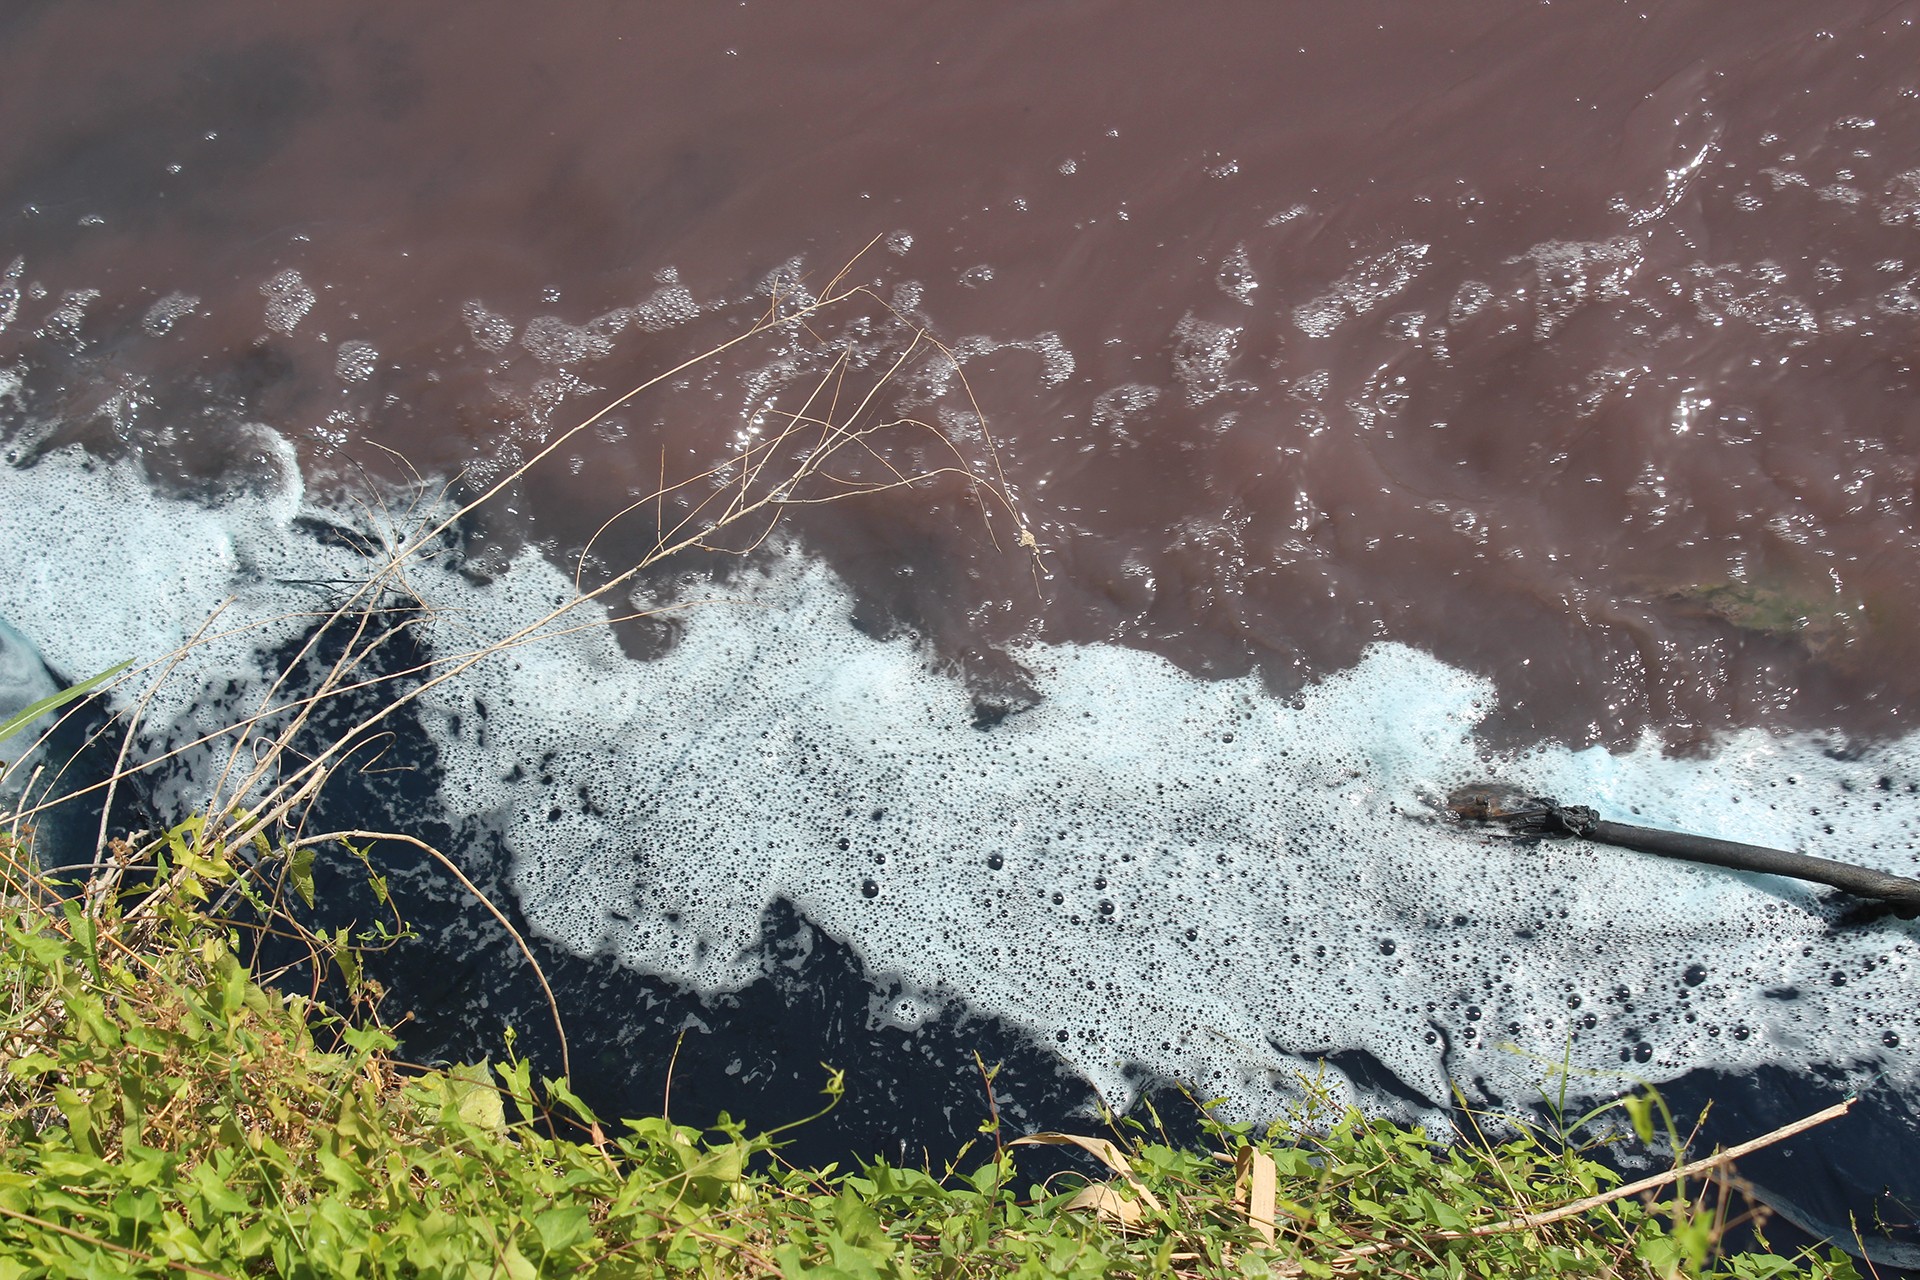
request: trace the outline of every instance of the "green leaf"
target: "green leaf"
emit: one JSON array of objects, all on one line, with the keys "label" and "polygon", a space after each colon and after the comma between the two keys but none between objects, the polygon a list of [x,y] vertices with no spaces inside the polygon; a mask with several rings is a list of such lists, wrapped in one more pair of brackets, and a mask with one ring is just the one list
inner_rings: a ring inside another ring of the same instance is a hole
[{"label": "green leaf", "polygon": [[[531,1122],[536,1114],[535,1102],[530,1081],[530,1064],[524,1060],[517,1060],[505,1065],[496,1065],[494,1069],[505,1087],[507,1095],[512,1098],[523,1121]],[[508,1030],[508,1051],[512,1053],[513,1041],[510,1026]]]},{"label": "green leaf", "polygon": [[39,1171],[46,1176],[63,1181],[78,1182],[90,1179],[108,1167],[103,1159],[57,1153],[49,1153],[38,1162]]},{"label": "green leaf", "polygon": [[509,1280],[539,1280],[538,1271],[514,1244],[509,1242],[501,1259],[501,1266]]},{"label": "green leaf", "polygon": [[95,919],[86,913],[81,903],[74,901],[62,902],[62,910],[71,931],[71,936],[79,947],[92,976],[97,980],[101,977],[97,946],[97,929]]},{"label": "green leaf", "polygon": [[81,697],[130,666],[130,659],[35,702],[0,724],[0,742],[5,740],[43,715]]},{"label": "green leaf", "polygon": [[548,1209],[534,1216],[534,1227],[540,1238],[544,1255],[549,1256],[593,1237],[593,1229],[588,1209],[583,1206],[573,1205]]},{"label": "green leaf", "polygon": [[474,1127],[499,1133],[506,1130],[506,1119],[500,1091],[494,1085],[488,1063],[456,1066],[445,1072],[442,1078],[448,1096],[459,1118]]},{"label": "green leaf", "polygon": [[58,1069],[60,1065],[57,1059],[40,1052],[32,1052],[6,1063],[6,1071],[13,1078],[19,1080],[42,1077]]},{"label": "green leaf", "polygon": [[245,1212],[252,1207],[247,1198],[230,1189],[219,1172],[208,1163],[203,1162],[195,1167],[191,1177],[191,1182],[210,1208],[222,1214],[236,1214]]},{"label": "green leaf", "polygon": [[397,1048],[398,1042],[390,1033],[378,1027],[364,1027],[348,1026],[341,1031],[342,1040],[359,1055],[369,1055],[389,1052]]},{"label": "green leaf", "polygon": [[357,995],[361,990],[362,968],[359,954],[352,944],[347,928],[343,925],[338,928],[330,947],[331,954],[351,992]]},{"label": "green leaf", "polygon": [[[339,1110],[334,1121],[333,1130],[338,1137],[367,1149],[377,1148],[384,1132],[377,1118],[368,1115],[355,1094],[349,1092],[342,1097]],[[344,1184],[350,1181],[359,1181],[356,1174],[352,1179],[336,1174]]]},{"label": "green leaf", "polygon": [[886,1243],[885,1233],[877,1213],[856,1192],[852,1186],[844,1186],[832,1205],[832,1215],[846,1243],[859,1248]]},{"label": "green leaf", "polygon": [[1650,1143],[1654,1135],[1653,1114],[1655,1099],[1651,1093],[1640,1093],[1621,1099],[1622,1105],[1638,1138],[1644,1143]]},{"label": "green leaf", "polygon": [[311,846],[300,846],[292,850],[289,861],[289,875],[296,891],[309,910],[315,906],[315,888],[313,870],[315,851]]},{"label": "green leaf", "polygon": [[564,1080],[542,1078],[542,1084],[549,1096],[564,1106],[578,1118],[589,1123],[598,1123],[598,1117],[567,1086]]}]

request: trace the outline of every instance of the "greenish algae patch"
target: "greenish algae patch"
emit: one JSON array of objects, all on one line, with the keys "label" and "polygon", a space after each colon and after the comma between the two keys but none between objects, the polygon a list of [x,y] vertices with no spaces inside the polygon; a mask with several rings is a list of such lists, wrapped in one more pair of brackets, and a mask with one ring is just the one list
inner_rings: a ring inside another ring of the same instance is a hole
[{"label": "greenish algae patch", "polygon": [[1830,596],[1823,599],[1791,586],[1739,580],[1690,584],[1667,589],[1666,598],[1679,601],[1742,632],[1797,643],[1813,657],[1823,657],[1852,638],[1858,628],[1859,609],[1845,607],[1845,603]]}]

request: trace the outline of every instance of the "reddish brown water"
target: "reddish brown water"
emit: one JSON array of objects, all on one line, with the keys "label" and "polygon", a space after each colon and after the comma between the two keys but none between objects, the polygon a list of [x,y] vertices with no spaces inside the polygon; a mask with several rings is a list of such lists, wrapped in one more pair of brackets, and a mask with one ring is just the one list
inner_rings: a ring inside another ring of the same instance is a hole
[{"label": "reddish brown water", "polygon": [[[794,528],[850,581],[867,628],[913,627],[983,687],[1020,680],[1001,651],[1014,640],[1119,640],[1212,676],[1257,670],[1280,692],[1351,665],[1371,640],[1398,639],[1496,680],[1501,740],[1701,745],[1723,727],[1830,728],[1857,740],[1919,728],[1920,2],[1234,0],[1189,7],[1096,0],[695,4],[206,0],[12,0],[0,9],[0,434],[11,462],[73,440],[203,492],[277,465],[250,422],[291,438],[317,488],[400,469],[494,481],[604,403],[835,277],[870,292],[693,368],[565,443],[495,504],[489,529],[570,555],[619,507],[759,440],[824,384],[842,424],[918,418],[843,465],[858,480],[954,464],[1005,482],[1013,510],[978,504],[955,478],[794,513]],[[606,1077],[652,1106],[645,1054],[710,1016],[726,1033],[691,1038],[680,1068],[730,1108],[743,1059],[810,1107],[814,1061],[879,1060],[871,1149],[947,1131],[968,1110],[926,1081],[970,1081],[977,1025],[961,1019],[947,1041],[859,1039],[866,972],[768,985],[731,1015],[648,1012],[669,987],[564,959]],[[1910,1215],[1911,1091],[1873,1102],[1874,1129],[1832,1138],[1833,1170],[1779,1175],[1825,1186],[1815,1217]],[[406,978],[479,1029],[459,1054],[495,1052],[507,980],[462,925]],[[1764,1072],[1712,1085],[1731,1141],[1807,1111],[1792,1091],[1826,1089],[1796,1041]],[[1908,1070],[1882,994],[1848,1007],[1829,987],[1831,1057]],[[1673,924],[1671,948],[1606,937],[1622,982],[1690,1001],[1693,935]],[[1867,955],[1848,993],[1891,988],[1907,943],[1891,926],[1830,945]],[[1521,932],[1475,923],[1462,937],[1521,1004],[1541,993],[1509,960]],[[649,546],[668,505],[641,508],[597,544],[599,572]],[[1440,1024],[1382,1014],[1376,1047],[1431,1032]],[[1668,1042],[1628,1005],[1599,1034]],[[1269,1043],[1320,1055],[1319,1012]],[[1359,909],[1339,893],[1300,908],[1309,927]],[[1340,958],[1321,989],[1352,1005]],[[1377,987],[1412,1007],[1417,982]]]},{"label": "reddish brown water", "polygon": [[[23,381],[10,405],[16,446],[77,436],[194,475],[247,466],[230,424],[261,420],[296,439],[316,476],[379,463],[378,441],[430,472],[474,464],[487,476],[622,389],[737,330],[767,304],[755,290],[792,260],[816,288],[843,264],[962,355],[1042,560],[995,548],[954,484],[809,512],[801,527],[873,605],[978,667],[1008,638],[1122,639],[1208,673],[1261,669],[1278,688],[1349,663],[1368,640],[1392,636],[1498,679],[1507,733],[1622,742],[1649,728],[1682,745],[1730,724],[1905,730],[1920,704],[1920,615],[1914,523],[1920,282],[1920,5],[1854,3],[1225,3],[1198,9],[1079,0],[1037,4],[644,5],[611,1],[309,4],[13,4],[0,24],[0,257],[25,261],[0,354]],[[746,382],[774,357],[759,347],[637,401],[613,428],[570,445],[513,504],[536,535],[570,547],[631,494],[724,452],[765,394],[789,409],[825,366],[812,354]],[[819,339],[883,367],[906,331],[870,299],[819,321]],[[930,423],[967,403],[957,383],[904,404]],[[705,313],[674,313],[675,279]],[[895,462],[940,457],[923,438]]]}]

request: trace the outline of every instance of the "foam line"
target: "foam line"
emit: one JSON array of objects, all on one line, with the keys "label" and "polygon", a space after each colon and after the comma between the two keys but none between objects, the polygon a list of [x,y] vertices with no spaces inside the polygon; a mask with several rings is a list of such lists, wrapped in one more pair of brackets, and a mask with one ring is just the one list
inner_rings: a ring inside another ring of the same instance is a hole
[{"label": "foam line", "polygon": [[[600,629],[517,647],[434,692],[421,712],[440,749],[447,816],[496,822],[514,854],[513,883],[532,926],[563,945],[717,993],[754,979],[762,913],[779,897],[858,950],[883,991],[870,1015],[910,1023],[947,999],[1008,1020],[1055,1049],[1120,1104],[1148,1077],[1175,1078],[1268,1114],[1323,1054],[1360,1050],[1400,1083],[1354,1096],[1419,1115],[1459,1081],[1509,1100],[1535,1096],[1558,1062],[1584,1072],[1575,1093],[1706,1069],[1833,1066],[1916,1087],[1915,926],[1830,931],[1808,887],[1582,844],[1503,845],[1447,825],[1427,803],[1460,781],[1493,773],[1626,820],[1846,858],[1910,876],[1920,870],[1920,757],[1912,737],[1839,759],[1819,741],[1744,731],[1699,760],[1544,746],[1518,759],[1488,759],[1473,734],[1498,691],[1412,647],[1384,642],[1286,702],[1264,696],[1255,680],[1199,682],[1149,654],[1109,645],[1037,647],[1021,653],[1043,701],[983,732],[964,691],[908,640],[874,641],[852,627],[849,593],[823,566],[789,550],[684,615],[684,635],[662,660],[634,662]],[[0,589],[0,607],[67,673],[179,642],[214,600],[281,640],[294,580],[342,576],[355,558],[300,531],[297,487],[209,508],[153,498],[133,472],[58,455],[28,473],[0,471],[0,523],[28,566]],[[485,587],[437,570],[416,580],[439,611],[425,633],[437,653],[459,652],[524,624],[570,593],[566,576],[529,550]],[[202,682],[262,665],[226,652],[189,665],[167,714],[190,718]]]}]

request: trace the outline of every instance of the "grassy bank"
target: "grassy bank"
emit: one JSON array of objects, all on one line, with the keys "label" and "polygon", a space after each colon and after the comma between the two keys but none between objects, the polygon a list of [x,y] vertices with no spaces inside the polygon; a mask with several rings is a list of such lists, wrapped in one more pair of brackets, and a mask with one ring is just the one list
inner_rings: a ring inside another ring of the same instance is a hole
[{"label": "grassy bank", "polygon": [[[0,849],[0,1280],[138,1275],[237,1277],[827,1276],[1854,1275],[1845,1257],[1724,1256],[1730,1208],[1724,1164],[1631,1187],[1560,1139],[1490,1116],[1455,1147],[1327,1106],[1267,1132],[1210,1123],[1200,1145],[1170,1142],[1149,1115],[1067,1136],[1003,1132],[984,1087],[979,1140],[950,1168],[797,1168],[781,1158],[782,1136],[728,1121],[702,1131],[661,1116],[600,1120],[559,1081],[538,1079],[505,1038],[498,1062],[435,1070],[403,1063],[359,958],[402,932],[399,912],[365,935],[317,934],[300,923],[314,899],[313,858],[323,845],[364,858],[368,831],[317,833],[307,823],[330,776],[384,758],[391,728],[429,690],[499,656],[588,627],[648,616],[630,597],[645,572],[684,552],[751,552],[789,509],[926,483],[976,508],[984,536],[1039,564],[1040,548],[1006,485],[984,420],[965,449],[932,426],[884,413],[895,376],[942,347],[917,331],[871,375],[838,349],[820,352],[818,384],[797,411],[720,464],[678,479],[609,519],[641,523],[636,556],[596,570],[593,541],[576,553],[574,594],[504,633],[432,653],[413,642],[432,609],[408,576],[456,551],[463,521],[647,387],[755,337],[795,340],[812,314],[865,292],[836,276],[816,303],[774,299],[760,325],[618,398],[458,505],[424,485],[415,505],[374,494],[356,543],[365,571],[296,616],[213,609],[182,647],[126,674],[103,750],[121,743],[105,782],[50,778],[26,789],[16,831],[74,801],[113,812],[117,788],[156,770],[185,766],[210,780],[201,818],[137,846],[88,838],[73,879],[50,885],[11,838]],[[154,692],[200,644],[247,633],[286,662],[222,728],[153,753],[138,747]],[[377,837],[435,865],[491,908],[454,858],[401,831]],[[1659,1108],[1646,1096],[1621,1104],[1624,1120],[1650,1137]],[[568,1051],[558,1002],[550,1010],[562,1064]],[[496,910],[536,976],[535,953]],[[369,862],[373,901],[393,907]],[[287,971],[262,956],[304,956]]]},{"label": "grassy bank", "polygon": [[5,875],[0,962],[0,1278],[143,1275],[330,1277],[736,1276],[1709,1275],[1855,1275],[1846,1257],[1723,1256],[1717,1248],[1728,1214],[1724,1182],[1700,1175],[1620,1196],[1615,1175],[1562,1144],[1529,1130],[1438,1149],[1418,1131],[1331,1112],[1265,1133],[1214,1124],[1208,1148],[1176,1147],[1131,1121],[1090,1136],[1042,1135],[1040,1143],[1076,1150],[1084,1169],[1036,1184],[1021,1169],[1033,1145],[984,1122],[980,1141],[955,1168],[794,1168],[780,1159],[780,1137],[730,1122],[702,1132],[658,1116],[602,1122],[559,1081],[537,1080],[505,1044],[501,1063],[432,1071],[404,1064],[354,961],[353,938],[303,935],[308,956],[347,996],[335,1010],[264,984],[248,965],[261,929],[301,934],[290,914],[273,910],[273,888],[305,892],[305,861],[258,843],[223,844],[195,825],[139,848],[121,844],[89,893],[52,892],[12,841],[0,842]]}]

